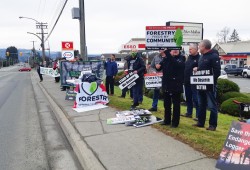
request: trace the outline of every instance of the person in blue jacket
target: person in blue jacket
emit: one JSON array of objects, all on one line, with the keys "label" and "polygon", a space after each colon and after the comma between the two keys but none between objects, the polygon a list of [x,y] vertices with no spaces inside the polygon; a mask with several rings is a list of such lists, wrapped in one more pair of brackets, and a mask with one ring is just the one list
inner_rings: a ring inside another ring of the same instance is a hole
[{"label": "person in blue jacket", "polygon": [[116,63],[115,59],[115,55],[113,54],[111,54],[111,59],[109,60],[105,63],[106,73],[106,80],[105,87],[106,85],[107,94],[113,96],[114,94],[114,80],[116,75],[118,71],[117,63]]}]

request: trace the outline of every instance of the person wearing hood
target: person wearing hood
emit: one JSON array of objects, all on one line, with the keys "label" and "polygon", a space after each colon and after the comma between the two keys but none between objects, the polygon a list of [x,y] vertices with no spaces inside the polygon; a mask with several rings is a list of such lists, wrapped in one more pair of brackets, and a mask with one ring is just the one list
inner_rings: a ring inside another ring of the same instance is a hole
[{"label": "person wearing hood", "polygon": [[142,58],[138,52],[137,49],[132,49],[131,51],[131,55],[128,59],[127,61],[128,63],[128,71],[129,73],[132,72],[135,74],[138,74],[139,78],[134,82],[136,83],[133,87],[133,105],[130,107],[133,108],[134,108],[139,105],[139,101],[140,103],[142,99],[143,88],[144,74],[146,68],[144,60]]},{"label": "person wearing hood", "polygon": [[209,127],[206,130],[215,131],[217,126],[218,112],[216,97],[216,88],[217,80],[220,75],[221,70],[220,59],[217,51],[211,49],[212,44],[210,40],[205,39],[200,42],[199,46],[200,54],[201,52],[201,57],[198,63],[198,67],[194,67],[192,71],[196,72],[200,70],[211,70],[213,74],[214,80],[213,89],[211,90],[199,90],[198,93],[198,99],[200,111],[198,116],[198,120],[197,124],[192,125],[194,126],[202,128],[203,128],[205,124],[206,116],[207,105],[210,111]]},{"label": "person wearing hood", "polygon": [[189,45],[189,55],[185,64],[184,79],[185,93],[186,97],[187,111],[183,116],[185,117],[192,118],[193,108],[193,104],[195,105],[196,111],[196,115],[194,120],[198,120],[199,108],[198,102],[198,98],[197,96],[198,92],[195,85],[191,85],[190,82],[190,78],[193,73],[193,69],[194,67],[198,67],[198,63],[200,56],[199,52],[198,51],[198,44],[195,44],[193,43]]}]

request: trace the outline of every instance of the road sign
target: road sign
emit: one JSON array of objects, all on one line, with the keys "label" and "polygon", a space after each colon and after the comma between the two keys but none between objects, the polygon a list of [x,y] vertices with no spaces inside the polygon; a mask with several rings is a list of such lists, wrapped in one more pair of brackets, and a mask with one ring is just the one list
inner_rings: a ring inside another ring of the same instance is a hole
[{"label": "road sign", "polygon": [[73,50],[73,42],[62,42],[62,50]]},{"label": "road sign", "polygon": [[73,60],[74,58],[74,51],[64,51],[66,50],[62,51],[62,58],[66,58],[66,60]]}]

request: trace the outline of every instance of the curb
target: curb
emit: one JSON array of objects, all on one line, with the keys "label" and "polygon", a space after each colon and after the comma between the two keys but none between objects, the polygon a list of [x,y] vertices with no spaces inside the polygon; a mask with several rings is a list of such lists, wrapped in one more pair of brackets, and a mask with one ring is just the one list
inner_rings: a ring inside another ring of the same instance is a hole
[{"label": "curb", "polygon": [[[37,83],[49,102],[52,109],[63,131],[72,147],[83,169],[92,170],[102,170],[106,169],[104,167],[94,154],[88,147],[86,143],[82,140],[80,135],[72,125],[65,115],[63,111],[52,98],[41,84],[42,83]],[[34,74],[32,74],[31,80],[34,81],[33,79]]]}]

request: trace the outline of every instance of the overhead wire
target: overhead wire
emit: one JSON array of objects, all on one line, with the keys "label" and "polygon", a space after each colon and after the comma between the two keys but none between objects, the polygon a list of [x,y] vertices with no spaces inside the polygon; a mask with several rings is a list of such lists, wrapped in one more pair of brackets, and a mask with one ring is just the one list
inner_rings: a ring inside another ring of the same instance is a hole
[{"label": "overhead wire", "polygon": [[65,0],[65,1],[61,10],[53,26],[51,30],[48,34],[49,35],[45,38],[45,42],[46,42],[52,33],[59,20],[62,13],[68,1],[69,0]]}]

